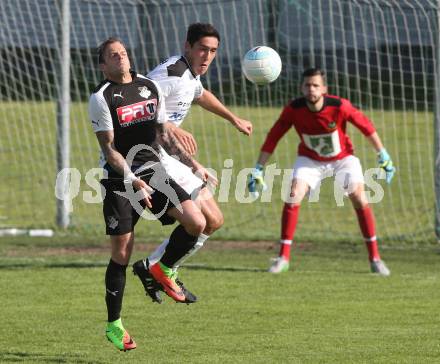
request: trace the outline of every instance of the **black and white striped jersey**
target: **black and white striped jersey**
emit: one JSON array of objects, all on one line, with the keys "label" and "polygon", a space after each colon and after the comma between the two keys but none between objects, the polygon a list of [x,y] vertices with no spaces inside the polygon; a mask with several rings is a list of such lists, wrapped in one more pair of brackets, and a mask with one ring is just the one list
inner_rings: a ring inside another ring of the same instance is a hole
[{"label": "black and white striped jersey", "polygon": [[178,127],[182,123],[190,108],[193,101],[201,96],[204,90],[203,86],[200,80],[200,75],[196,75],[193,71],[187,60],[182,56],[173,56],[164,61],[148,73],[147,77],[152,79],[158,83],[162,91],[165,100],[167,116],[168,121],[175,123]]},{"label": "black and white striped jersey", "polygon": [[[132,162],[137,165],[157,159],[151,149],[139,148],[141,144],[153,146],[156,139],[156,124],[166,122],[166,114],[160,87],[153,81],[139,74],[132,72],[133,81],[125,84],[120,84],[107,80],[100,83],[95,89],[90,97],[89,104],[89,115],[94,132],[113,130],[114,134],[114,147],[125,159],[131,149],[136,146],[140,149],[135,155]],[[106,162],[101,152],[100,166],[104,167]]]}]

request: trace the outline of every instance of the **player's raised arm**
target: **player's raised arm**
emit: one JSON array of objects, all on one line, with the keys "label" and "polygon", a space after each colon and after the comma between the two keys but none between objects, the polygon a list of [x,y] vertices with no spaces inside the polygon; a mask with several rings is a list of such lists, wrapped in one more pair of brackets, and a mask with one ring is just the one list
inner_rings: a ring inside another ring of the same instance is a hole
[{"label": "player's raised arm", "polygon": [[253,128],[252,124],[250,121],[240,118],[233,113],[223,104],[220,101],[217,97],[208,90],[204,90],[201,96],[194,101],[207,110],[227,120],[241,132],[246,135],[251,135]]}]

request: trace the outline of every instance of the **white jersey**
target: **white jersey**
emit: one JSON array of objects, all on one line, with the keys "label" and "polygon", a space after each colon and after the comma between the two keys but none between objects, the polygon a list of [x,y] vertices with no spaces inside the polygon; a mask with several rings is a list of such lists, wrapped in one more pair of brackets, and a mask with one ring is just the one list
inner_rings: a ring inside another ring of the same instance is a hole
[{"label": "white jersey", "polygon": [[190,108],[193,101],[199,98],[203,93],[204,89],[200,79],[200,75],[196,75],[193,71],[187,60],[182,56],[172,56],[148,73],[147,77],[155,81],[159,84],[160,88],[165,99],[166,113],[168,120],[178,126],[182,123]]}]

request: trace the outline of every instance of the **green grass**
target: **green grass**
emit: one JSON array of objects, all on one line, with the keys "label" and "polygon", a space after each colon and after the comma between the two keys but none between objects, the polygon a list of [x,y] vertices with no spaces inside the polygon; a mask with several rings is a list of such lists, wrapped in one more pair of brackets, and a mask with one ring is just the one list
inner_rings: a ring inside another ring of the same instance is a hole
[{"label": "green grass", "polygon": [[[4,137],[1,144],[0,173],[0,227],[55,227],[55,198],[54,194],[56,159],[55,108],[53,103],[27,103],[5,102],[0,104],[0,132]],[[374,122],[398,169],[397,175],[390,187],[381,182],[385,193],[383,202],[373,205],[377,223],[377,235],[388,243],[396,241],[411,245],[435,241],[434,231],[433,144],[433,116],[429,112],[364,110]],[[219,171],[223,168],[225,159],[233,159],[232,182],[227,201],[219,203],[225,215],[225,226],[215,234],[217,239],[270,240],[278,238],[280,213],[282,208],[280,176],[275,178],[272,202],[237,203],[235,196],[236,176],[242,168],[253,167],[261,145],[269,129],[279,114],[281,108],[257,107],[232,107],[233,111],[254,123],[254,135],[248,138],[239,133],[227,123],[195,106],[183,127],[194,133],[199,146],[198,158],[202,163]],[[71,165],[80,171],[82,178],[79,194],[73,202],[72,227],[68,232],[59,231],[58,237],[74,235],[91,237],[104,234],[101,204],[87,204],[82,201],[83,192],[89,190],[95,193],[84,181],[85,172],[98,165],[98,144],[89,124],[86,103],[73,103],[71,114]],[[323,241],[333,240],[344,241],[353,241],[360,238],[358,226],[349,201],[345,200],[345,207],[337,207],[333,195],[332,180],[326,180],[322,186],[319,203],[304,203],[301,210],[297,232],[298,241],[306,240]],[[298,138],[292,130],[280,143],[271,161],[276,162],[278,168],[290,168],[295,160]],[[375,155],[372,148],[361,134],[350,125],[349,132],[365,169],[376,166]],[[158,223],[144,222],[137,227],[137,235],[150,240],[161,240],[166,233]],[[16,113],[17,107],[21,107],[24,113]],[[41,115],[38,120],[33,115]]]},{"label": "green grass", "polygon": [[[265,272],[269,257],[276,254],[275,247],[258,243],[234,244],[212,241],[181,270],[182,280],[199,296],[200,302],[190,306],[175,304],[167,297],[162,305],[153,304],[144,295],[141,285],[132,274],[128,273],[123,312],[124,323],[136,340],[139,347],[134,352],[120,353],[105,340],[104,272],[108,257],[107,244],[73,243],[67,246],[42,239],[3,239],[0,251],[2,314],[0,362],[59,363],[345,363],[440,363],[440,321],[438,312],[440,273],[439,269],[440,249],[436,247],[398,249],[386,246],[382,253],[393,273],[386,279],[369,273],[364,247],[359,244],[302,244],[296,249],[293,267],[285,275],[273,276]],[[132,261],[146,255],[154,246],[137,244]]]}]

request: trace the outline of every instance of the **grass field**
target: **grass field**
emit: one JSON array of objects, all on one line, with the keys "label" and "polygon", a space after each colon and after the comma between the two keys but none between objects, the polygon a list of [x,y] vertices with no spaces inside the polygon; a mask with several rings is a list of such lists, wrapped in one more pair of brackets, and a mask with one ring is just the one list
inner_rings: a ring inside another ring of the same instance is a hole
[{"label": "grass field", "polygon": [[[0,363],[275,363],[440,363],[439,270],[440,248],[435,244],[432,142],[432,114],[419,112],[369,112],[397,166],[398,173],[391,186],[384,186],[385,198],[374,206],[382,254],[392,271],[392,277],[382,278],[370,274],[365,249],[362,245],[355,216],[347,200],[342,208],[335,205],[331,180],[323,183],[319,203],[303,203],[300,215],[293,266],[287,274],[275,276],[266,273],[270,257],[276,255],[281,206],[281,178],[275,178],[273,199],[269,202],[237,203],[236,194],[237,175],[242,168],[252,167],[266,133],[279,112],[279,108],[233,108],[237,113],[254,122],[255,131],[252,138],[245,138],[224,123],[195,107],[185,127],[194,133],[200,148],[198,157],[201,162],[220,171],[226,159],[233,159],[232,180],[227,202],[219,202],[225,216],[225,225],[181,271],[182,280],[199,296],[200,302],[190,306],[174,304],[168,298],[163,305],[153,304],[145,297],[139,282],[128,273],[123,315],[124,323],[139,345],[133,353],[118,353],[105,339],[104,273],[109,256],[107,239],[104,235],[100,204],[87,204],[82,201],[83,192],[92,189],[83,182],[86,171],[97,166],[98,148],[87,118],[85,103],[75,103],[72,110],[72,167],[79,168],[82,178],[78,196],[73,202],[72,227],[65,231],[57,230],[53,239],[0,238],[0,260],[3,318],[0,333]],[[0,123],[2,157],[0,161],[0,227],[55,227],[55,110],[51,103],[0,103],[0,113],[7,122]],[[133,261],[146,255],[167,235],[171,228],[163,229],[158,223],[141,221],[136,228],[137,243]],[[292,132],[280,144],[272,160],[280,168],[290,168],[295,156],[297,138]],[[374,153],[363,137],[351,128],[350,133],[364,168],[376,166]],[[17,105],[23,108],[24,114],[16,114]],[[43,115],[36,122],[32,115]]]},{"label": "grass field", "polygon": [[[275,276],[265,273],[269,258],[276,253],[271,243],[243,242],[239,243],[212,241],[181,270],[181,277],[201,300],[191,306],[175,304],[167,297],[162,305],[153,304],[144,295],[141,285],[132,274],[128,274],[123,313],[124,323],[136,340],[139,348],[126,354],[116,351],[105,339],[104,273],[108,257],[106,242],[94,243],[84,240],[67,244],[37,239],[11,238],[2,240],[0,254],[2,313],[0,363],[9,363],[299,363],[440,363],[440,321],[438,312],[440,273],[439,269],[440,249],[436,247],[400,250],[392,247],[383,250],[383,255],[392,271],[390,278],[377,277],[369,273],[364,247],[358,244],[301,244],[296,249],[294,266],[284,275]],[[154,246],[138,243],[132,261],[147,254]]]},{"label": "grass field", "polygon": [[[0,113],[4,122],[0,123],[0,132],[2,136],[0,166],[0,227],[55,227],[56,135],[54,103],[0,103]],[[389,244],[394,242],[410,245],[435,241],[434,230],[433,143],[433,115],[427,112],[365,110],[374,122],[398,169],[397,174],[390,187],[381,182],[384,192],[383,202],[373,205],[378,227],[378,236]],[[273,240],[278,238],[280,213],[282,208],[281,191],[281,177],[275,177],[272,199],[268,202],[238,203],[236,197],[237,175],[241,169],[253,167],[261,144],[267,132],[280,112],[280,107],[231,107],[235,112],[254,123],[254,132],[251,138],[244,137],[225,122],[195,106],[183,127],[194,133],[199,145],[198,159],[204,164],[221,172],[226,159],[233,159],[231,188],[227,194],[228,202],[219,202],[225,216],[225,226],[215,234],[217,239],[246,240]],[[96,192],[84,182],[85,173],[98,165],[98,144],[89,124],[86,103],[73,103],[71,115],[71,167],[79,169],[82,179],[78,195],[73,201],[72,228],[66,232],[59,231],[58,237],[74,235],[83,236],[103,236],[101,204],[86,204],[83,200],[83,192],[88,191]],[[329,179],[324,181],[318,203],[304,203],[301,211],[297,233],[298,240],[327,241],[331,239],[341,241],[352,241],[359,239],[359,231],[350,203],[346,199],[343,207],[337,207],[333,195],[333,181]],[[276,163],[278,168],[284,169],[291,168],[296,154],[297,137],[292,130],[280,143],[271,161]],[[348,127],[356,149],[356,154],[361,160],[365,169],[376,167],[375,154],[363,136],[352,127]],[[149,222],[138,225],[137,234],[150,241],[163,239],[164,233],[159,224]]]}]

